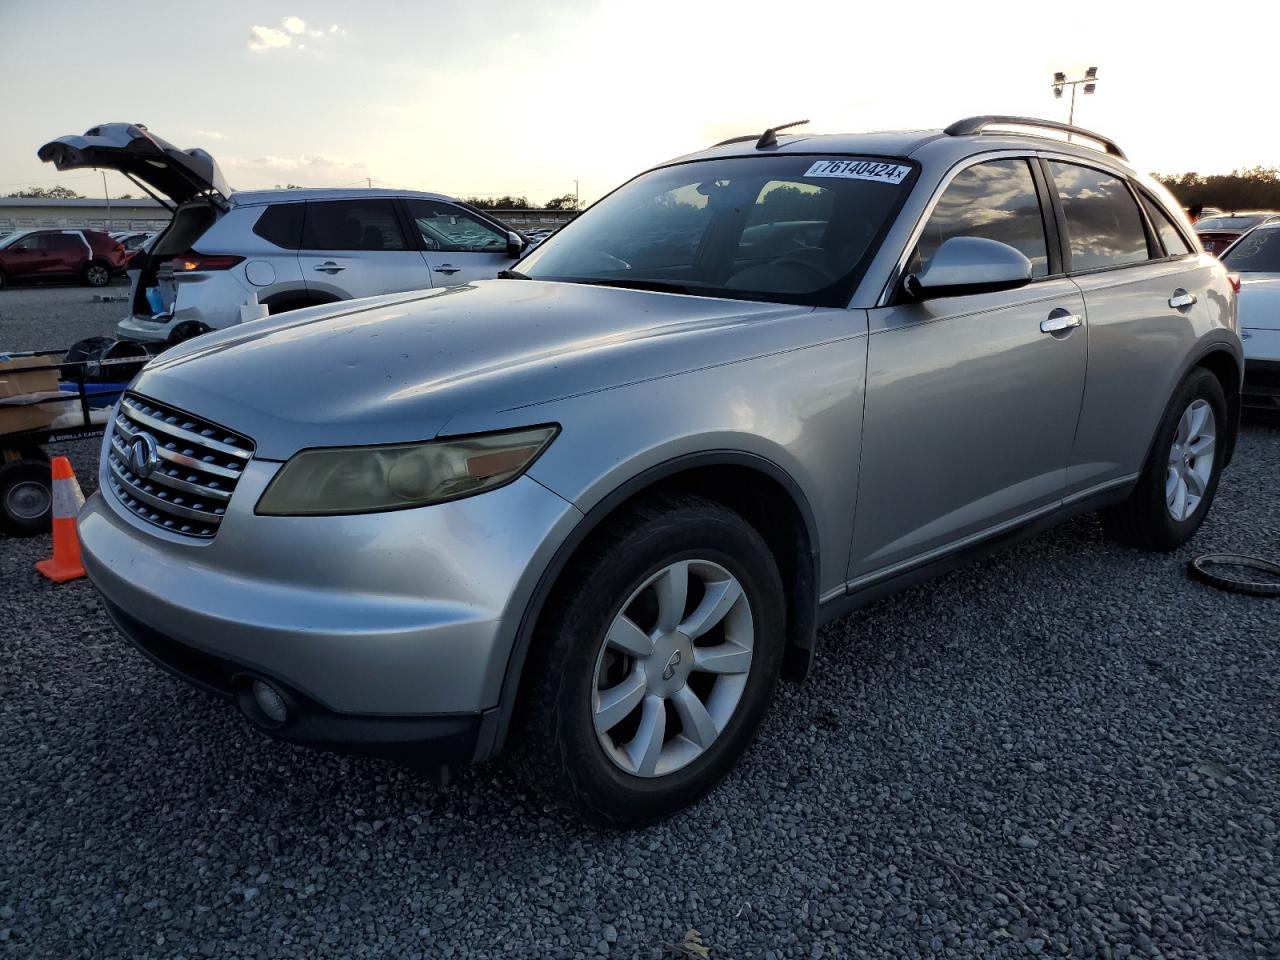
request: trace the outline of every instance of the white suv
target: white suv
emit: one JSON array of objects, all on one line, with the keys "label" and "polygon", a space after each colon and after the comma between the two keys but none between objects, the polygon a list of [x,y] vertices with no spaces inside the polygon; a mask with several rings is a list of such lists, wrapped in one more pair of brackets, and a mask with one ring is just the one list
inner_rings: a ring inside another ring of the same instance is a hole
[{"label": "white suv", "polygon": [[521,256],[529,241],[506,225],[455,199],[435,194],[395,190],[291,189],[232,193],[213,158],[205,150],[180,150],[138,125],[115,123],[92,128],[83,136],[67,136],[42,146],[38,155],[61,170],[89,167],[116,169],[173,210],[173,221],[134,266],[130,314],[116,328],[120,338],[171,343],[238,323],[242,306],[255,298],[273,314],[303,307],[381,294],[454,285],[495,276]]}]

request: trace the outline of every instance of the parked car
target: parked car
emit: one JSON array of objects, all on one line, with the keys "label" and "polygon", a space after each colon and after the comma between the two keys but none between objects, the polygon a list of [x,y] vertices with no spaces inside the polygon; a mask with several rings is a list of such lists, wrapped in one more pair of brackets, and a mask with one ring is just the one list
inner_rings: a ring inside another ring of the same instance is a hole
[{"label": "parked car", "polygon": [[[152,360],[123,399],[103,451],[99,487],[78,518],[84,565],[121,630],[155,660],[201,687],[231,699],[260,730],[285,740],[452,764],[486,760],[518,738],[526,775],[591,818],[627,825],[672,813],[706,794],[748,747],[779,679],[828,669],[815,649],[817,625],[1071,514],[1101,509],[1110,536],[1144,550],[1170,550],[1187,542],[1202,524],[1236,440],[1242,361],[1234,295],[1222,263],[1198,250],[1172,197],[1100,135],[1043,121],[980,116],[935,132],[750,137],[677,159],[636,176],[536,248],[502,279],[280,315],[181,345]],[[813,245],[743,246],[752,228],[794,222]],[[1075,134],[1078,142],[996,131],[1012,121]]]},{"label": "parked car", "polygon": [[1268,223],[1256,227],[1233,244],[1221,255],[1224,266],[1239,277],[1239,318],[1245,359],[1244,400],[1246,407],[1269,413],[1280,413],[1280,223]]},{"label": "parked car", "polygon": [[274,190],[232,193],[214,159],[203,149],[180,150],[138,125],[114,123],[93,128],[83,136],[66,136],[40,147],[39,156],[62,171],[87,167],[118,170],[172,201],[173,219],[149,253],[138,259],[139,275],[130,295],[131,313],[116,328],[119,337],[145,341],[173,342],[240,322],[240,307],[254,297],[272,313],[386,293],[459,285],[494,276],[521,255],[528,243],[520,234],[475,208],[440,194],[389,190]]},{"label": "parked car", "polygon": [[156,232],[146,231],[130,231],[112,233],[111,236],[123,245],[128,253],[132,253],[140,249],[150,240],[158,234]]},{"label": "parked car", "polygon": [[123,246],[102,231],[75,229],[36,229],[16,232],[0,241],[0,287],[11,281],[78,278],[88,285],[98,287],[105,285],[125,268],[126,254]]},{"label": "parked car", "polygon": [[1206,252],[1219,255],[1239,237],[1260,224],[1280,222],[1280,213],[1268,211],[1234,213],[1228,216],[1205,217],[1195,222],[1194,228]]}]

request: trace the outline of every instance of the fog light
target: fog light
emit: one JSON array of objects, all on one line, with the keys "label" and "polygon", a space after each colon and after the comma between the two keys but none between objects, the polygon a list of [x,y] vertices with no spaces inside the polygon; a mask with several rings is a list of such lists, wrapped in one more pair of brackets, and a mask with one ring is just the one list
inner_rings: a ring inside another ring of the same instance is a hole
[{"label": "fog light", "polygon": [[270,685],[260,680],[254,679],[252,686],[252,691],[255,702],[264,715],[275,723],[284,723],[288,716],[287,706],[281,695]]}]

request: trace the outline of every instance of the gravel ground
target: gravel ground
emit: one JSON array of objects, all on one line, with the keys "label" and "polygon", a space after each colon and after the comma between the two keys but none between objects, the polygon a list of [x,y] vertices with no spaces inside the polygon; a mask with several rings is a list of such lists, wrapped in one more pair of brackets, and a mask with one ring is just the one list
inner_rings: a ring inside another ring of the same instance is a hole
[{"label": "gravel ground", "polygon": [[[825,628],[817,674],[806,685],[785,684],[753,750],[708,801],[664,824],[627,834],[588,829],[527,793],[504,761],[466,772],[442,790],[389,763],[341,758],[275,743],[248,729],[233,711],[159,672],[114,634],[87,583],[48,585],[30,567],[49,550],[48,540],[0,540],[0,846],[0,951],[23,957],[705,957],[717,958],[883,956],[1280,957],[1280,695],[1280,601],[1231,596],[1187,581],[1185,560],[1208,549],[1280,553],[1280,428],[1249,425],[1205,527],[1192,546],[1167,557],[1113,547],[1089,517]],[[83,484],[90,487],[96,450],[88,443],[71,451]],[[4,335],[11,334],[8,291],[0,296]]]}]

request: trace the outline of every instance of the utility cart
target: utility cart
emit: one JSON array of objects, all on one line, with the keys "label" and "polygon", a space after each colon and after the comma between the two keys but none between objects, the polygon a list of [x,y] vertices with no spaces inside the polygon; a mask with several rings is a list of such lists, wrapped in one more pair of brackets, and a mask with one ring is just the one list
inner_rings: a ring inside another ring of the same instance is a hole
[{"label": "utility cart", "polygon": [[113,405],[148,357],[144,356],[104,357],[85,360],[69,359],[67,350],[0,352],[0,530],[11,536],[30,536],[50,530],[52,496],[49,445],[101,436],[111,418]]}]

